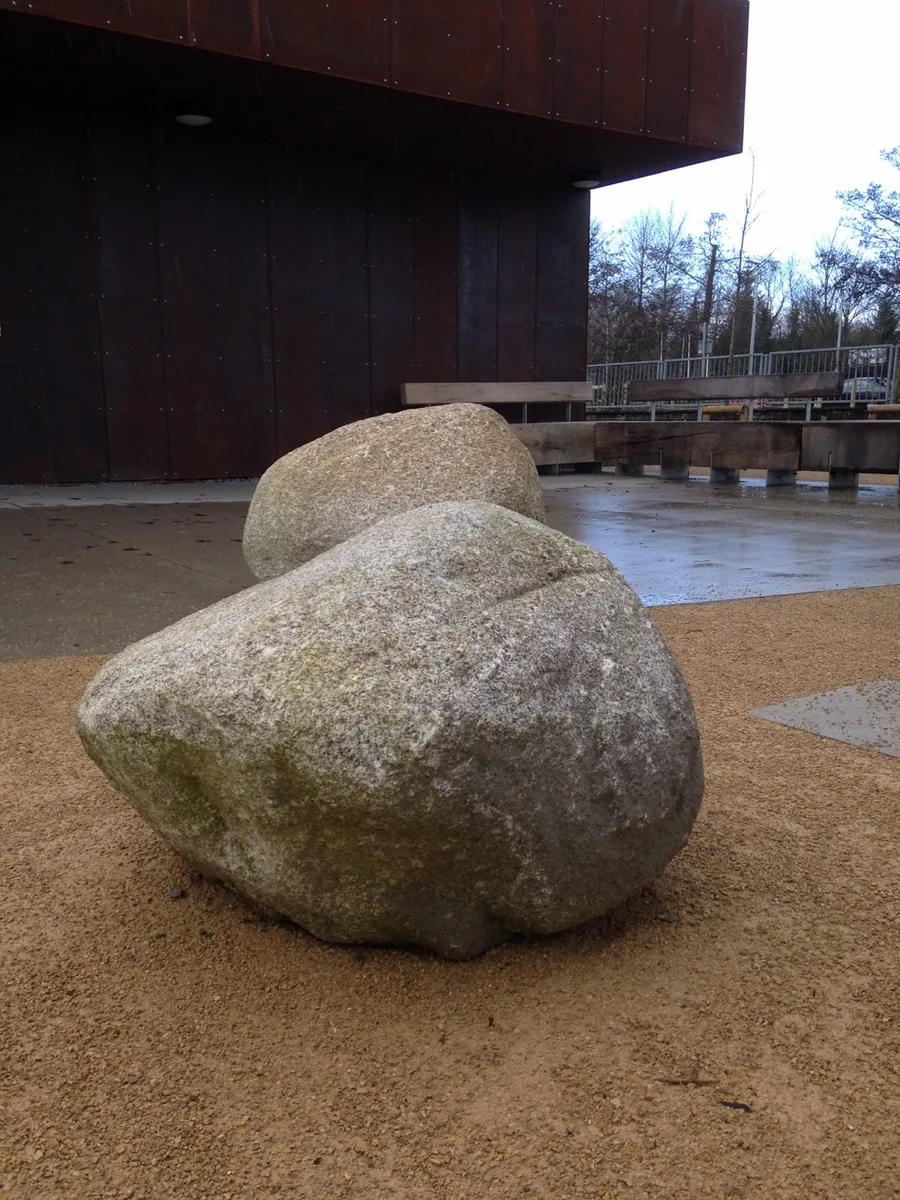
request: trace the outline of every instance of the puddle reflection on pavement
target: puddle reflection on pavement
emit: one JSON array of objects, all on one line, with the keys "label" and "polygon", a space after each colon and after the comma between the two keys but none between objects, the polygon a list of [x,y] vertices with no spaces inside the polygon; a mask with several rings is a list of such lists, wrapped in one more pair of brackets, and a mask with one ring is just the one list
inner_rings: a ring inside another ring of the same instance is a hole
[{"label": "puddle reflection on pavement", "polygon": [[896,584],[900,584],[900,500],[896,486],[862,486],[858,493],[830,491],[826,485],[801,483],[793,487],[766,488],[760,480],[747,480],[738,485],[713,485],[701,478],[685,483],[661,481],[657,478],[626,479],[608,475],[564,476],[544,480],[548,524],[604,553],[632,584],[646,604],[655,606]]}]

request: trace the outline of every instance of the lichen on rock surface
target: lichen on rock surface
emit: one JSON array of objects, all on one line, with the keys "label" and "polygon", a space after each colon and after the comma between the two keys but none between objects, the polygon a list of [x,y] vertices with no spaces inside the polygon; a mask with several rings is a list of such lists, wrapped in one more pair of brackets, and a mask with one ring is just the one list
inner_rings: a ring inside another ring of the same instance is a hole
[{"label": "lichen on rock surface", "polygon": [[506,507],[542,522],[545,516],[539,477],[531,456],[502,416],[478,404],[449,404],[388,414],[345,425],[277,460],[262,477],[252,499],[244,531],[243,548],[248,564],[258,579],[269,579],[293,569],[391,515],[436,502],[456,500],[482,500]]},{"label": "lichen on rock surface", "polygon": [[699,808],[703,784],[698,730],[689,694],[666,647],[637,597],[603,556],[528,518],[496,505],[477,501],[437,503],[388,518],[297,569],[203,610],[129,648],[106,665],[87,690],[78,713],[78,729],[88,752],[132,805],[194,866],[329,941],[419,944],[456,959],[473,956],[512,933],[550,933],[598,916],[649,882],[684,844]]}]

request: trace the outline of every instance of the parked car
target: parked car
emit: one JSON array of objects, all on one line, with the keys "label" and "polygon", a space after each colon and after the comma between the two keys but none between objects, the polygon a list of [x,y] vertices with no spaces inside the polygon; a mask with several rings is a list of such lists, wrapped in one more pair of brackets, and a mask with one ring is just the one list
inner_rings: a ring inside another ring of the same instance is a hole
[{"label": "parked car", "polygon": [[876,377],[857,377],[847,379],[843,386],[843,396],[849,399],[864,402],[877,403],[886,403],[893,399],[888,394],[887,379]]}]

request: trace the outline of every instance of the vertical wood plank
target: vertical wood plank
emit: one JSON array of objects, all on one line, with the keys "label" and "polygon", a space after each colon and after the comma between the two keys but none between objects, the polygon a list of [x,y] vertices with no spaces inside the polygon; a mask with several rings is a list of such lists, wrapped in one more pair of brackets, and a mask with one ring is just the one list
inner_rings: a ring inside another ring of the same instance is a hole
[{"label": "vertical wood plank", "polygon": [[168,436],[159,293],[158,254],[152,184],[152,134],[146,127],[111,117],[93,119],[89,132],[94,253],[102,334],[102,354],[111,478],[118,480],[163,479],[169,475]]},{"label": "vertical wood plank", "polygon": [[554,100],[555,115],[560,119],[585,124],[599,124],[602,116],[603,92],[604,0],[570,0],[556,5]]},{"label": "vertical wood plank", "polygon": [[97,312],[86,189],[86,134],[81,114],[10,108],[0,122],[3,152],[0,162],[0,226],[4,233],[4,252],[0,257],[0,313],[3,317],[0,350],[0,478],[5,482],[77,482],[101,480],[109,476]]},{"label": "vertical wood plank", "polygon": [[646,127],[646,134],[656,137],[683,140],[687,138],[690,86],[692,0],[650,0]]},{"label": "vertical wood plank", "polygon": [[196,131],[170,125],[161,131],[156,153],[155,173],[171,472],[173,478],[238,478],[258,475],[275,458],[276,439],[265,205],[265,174],[261,148],[236,136],[211,130]]},{"label": "vertical wood plank", "polygon": [[537,206],[534,187],[517,184],[506,186],[500,199],[498,215],[498,380],[527,381],[534,379],[536,347]]},{"label": "vertical wood plank", "polygon": [[503,0],[455,0],[451,3],[424,3],[420,0],[393,0],[392,83],[404,90],[492,106],[501,104],[503,83]]},{"label": "vertical wood plank", "polygon": [[261,53],[260,28],[260,0],[189,0],[188,11],[190,24],[188,34],[190,43],[209,50],[245,57],[259,58]]},{"label": "vertical wood plank", "polygon": [[586,377],[587,339],[587,281],[589,218],[589,197],[572,189],[551,188],[543,191],[539,199],[538,218],[536,379],[541,380],[579,380]]},{"label": "vertical wood plank", "polygon": [[740,149],[743,137],[744,98],[749,11],[748,0],[693,0],[691,79],[691,91],[689,121],[689,140],[703,145],[732,150]]},{"label": "vertical wood plank", "polygon": [[549,117],[553,112],[554,63],[555,55],[555,0],[504,0],[504,44],[503,99],[504,107],[520,112]]},{"label": "vertical wood plank", "polygon": [[605,0],[605,22],[603,56],[603,126],[623,132],[642,133],[645,127],[649,0]]},{"label": "vertical wood plank", "polygon": [[456,381],[458,373],[458,277],[457,199],[455,178],[449,174],[418,176],[415,188],[414,254],[415,258],[415,370],[411,381]]},{"label": "vertical wood plank", "polygon": [[391,54],[391,0],[284,0],[259,0],[263,60],[312,71],[380,84],[389,83]]},{"label": "vertical wood plank", "polygon": [[351,159],[315,155],[300,147],[273,148],[270,157],[270,233],[279,453],[283,454],[346,423],[368,417],[370,409],[370,370],[365,173],[361,164]]},{"label": "vertical wood plank", "polygon": [[459,380],[466,382],[488,382],[497,379],[498,365],[497,349],[498,307],[498,207],[495,186],[490,181],[469,178],[459,181]]},{"label": "vertical wood plank", "polygon": [[371,415],[394,411],[400,408],[400,385],[415,376],[417,352],[415,286],[415,217],[411,180],[404,171],[372,168],[369,179],[369,286],[371,353]]}]

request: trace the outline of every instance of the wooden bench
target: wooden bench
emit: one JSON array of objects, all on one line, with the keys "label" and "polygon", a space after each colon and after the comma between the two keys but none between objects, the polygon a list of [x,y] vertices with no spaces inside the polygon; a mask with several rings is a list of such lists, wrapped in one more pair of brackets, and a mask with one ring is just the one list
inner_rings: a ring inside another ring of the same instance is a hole
[{"label": "wooden bench", "polygon": [[584,418],[584,406],[593,398],[593,387],[589,381],[566,382],[405,383],[401,387],[401,399],[403,407],[412,407],[456,403],[473,403],[491,406],[519,406],[521,424],[528,423],[528,405],[544,405],[565,406],[565,421]]},{"label": "wooden bench", "polygon": [[876,403],[867,405],[868,420],[872,421],[879,420],[896,420],[900,419],[900,405],[896,404]]},{"label": "wooden bench", "polygon": [[687,478],[690,466],[710,467],[711,479],[737,478],[741,469],[766,469],[768,483],[785,483],[799,471],[829,472],[830,487],[856,487],[860,472],[897,476],[900,471],[900,420],[873,423],[866,421],[797,423],[793,422],[722,423],[686,422],[598,422],[595,427],[595,462],[615,466],[628,474],[641,474],[645,466],[659,466],[665,478]]},{"label": "wooden bench", "polygon": [[839,372],[818,372],[810,374],[782,375],[764,375],[635,381],[629,384],[627,401],[628,405],[644,403],[702,403],[728,401],[742,401],[841,398],[845,377]]}]

